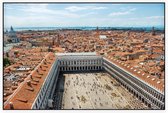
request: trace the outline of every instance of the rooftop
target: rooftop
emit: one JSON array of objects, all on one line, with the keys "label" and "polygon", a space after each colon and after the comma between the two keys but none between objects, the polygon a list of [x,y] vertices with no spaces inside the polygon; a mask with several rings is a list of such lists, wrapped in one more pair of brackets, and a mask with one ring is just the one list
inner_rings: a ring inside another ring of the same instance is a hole
[{"label": "rooftop", "polygon": [[143,81],[147,83],[153,87],[157,90],[162,93],[164,93],[164,80],[161,80],[156,77],[153,76],[149,74],[147,74],[143,72],[137,68],[131,66],[120,61],[116,59],[111,57],[111,56],[107,57],[106,58],[118,66],[129,72],[136,77],[137,77]]},{"label": "rooftop", "polygon": [[96,54],[96,52],[82,52],[78,53],[56,53],[56,55],[61,56],[72,56],[70,55],[77,56],[95,56]]},{"label": "rooftop", "polygon": [[22,82],[18,88],[4,104],[4,109],[12,109],[10,108],[10,104],[11,102],[14,108],[15,109],[31,109],[32,106],[34,101],[36,98],[40,89],[42,86],[48,74],[50,69],[51,69],[53,62],[55,59],[55,55],[52,53],[48,53],[38,66],[35,69],[35,70],[30,73],[31,74],[26,77],[28,78],[25,78],[24,82]]}]

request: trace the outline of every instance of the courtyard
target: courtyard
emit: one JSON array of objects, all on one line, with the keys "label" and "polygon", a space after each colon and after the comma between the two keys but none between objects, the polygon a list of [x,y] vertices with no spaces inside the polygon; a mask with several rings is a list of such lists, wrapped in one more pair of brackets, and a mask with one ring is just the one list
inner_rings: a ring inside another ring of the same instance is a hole
[{"label": "courtyard", "polygon": [[63,76],[65,77],[64,88],[62,103],[62,105],[61,109],[147,109],[149,108],[129,92],[122,86],[112,77],[107,73],[80,73],[78,74],[64,74]]}]

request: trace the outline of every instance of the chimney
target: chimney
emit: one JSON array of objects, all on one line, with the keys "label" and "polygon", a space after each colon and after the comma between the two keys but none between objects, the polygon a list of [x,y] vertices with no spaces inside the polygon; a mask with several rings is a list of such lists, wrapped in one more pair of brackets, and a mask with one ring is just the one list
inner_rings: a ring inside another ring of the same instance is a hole
[{"label": "chimney", "polygon": [[13,103],[11,102],[9,102],[10,108],[10,109],[14,109]]},{"label": "chimney", "polygon": [[37,68],[36,72],[39,73],[38,69]]},{"label": "chimney", "polygon": [[31,76],[30,74],[30,78],[33,80],[32,74]]},{"label": "chimney", "polygon": [[31,81],[29,79],[27,82],[27,85],[31,87]]}]

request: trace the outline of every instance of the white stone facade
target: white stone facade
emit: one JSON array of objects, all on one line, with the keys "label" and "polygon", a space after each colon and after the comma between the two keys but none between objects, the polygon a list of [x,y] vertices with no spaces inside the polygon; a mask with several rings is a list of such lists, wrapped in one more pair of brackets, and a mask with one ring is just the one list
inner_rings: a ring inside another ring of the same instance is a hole
[{"label": "white stone facade", "polygon": [[165,109],[165,98],[164,94],[159,91],[143,81],[137,78],[128,72],[122,69],[111,62],[105,58],[104,58],[93,53],[85,53],[87,54],[81,53],[83,54],[77,53],[78,54],[72,53],[74,54],[68,53],[69,54],[63,53],[65,54],[57,54],[57,57],[55,62],[54,62],[52,67],[40,91],[32,107],[32,109],[47,109],[48,100],[52,99],[56,85],[58,77],[60,72],[71,72],[94,71],[98,71],[105,70],[118,81],[122,85],[129,91],[133,94],[140,100],[146,104],[146,105],[152,109]]}]

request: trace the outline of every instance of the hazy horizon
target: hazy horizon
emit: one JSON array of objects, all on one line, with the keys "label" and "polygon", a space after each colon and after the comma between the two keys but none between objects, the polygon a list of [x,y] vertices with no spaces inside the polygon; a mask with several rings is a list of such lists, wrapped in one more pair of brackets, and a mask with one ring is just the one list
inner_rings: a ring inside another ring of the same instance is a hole
[{"label": "hazy horizon", "polygon": [[[133,30],[138,29],[151,30],[152,28],[153,27],[155,28],[153,29],[160,30],[164,30],[164,26],[156,26],[144,27],[146,26],[142,27],[111,27],[109,26],[105,27],[107,26],[102,27],[96,26],[69,26],[55,27],[16,27],[12,26],[15,31],[19,31],[30,30],[51,30],[66,29],[79,29],[88,30],[92,30],[97,29],[97,27],[100,29],[135,29]],[[9,28],[4,28],[4,31],[8,30],[9,31],[11,27],[7,27]]]},{"label": "hazy horizon", "polygon": [[90,3],[82,3],[76,4],[72,3],[66,4],[62,3],[56,4],[49,4],[37,3],[32,4],[28,3],[24,4],[16,4],[12,3],[9,4],[5,3],[4,6],[4,26],[5,28],[9,28],[10,26],[19,27],[74,27],[79,27],[84,26],[88,27],[92,26],[107,27],[111,26],[112,27],[153,27],[151,26],[158,27],[156,26],[164,27],[164,5],[163,3],[139,4],[116,4],[110,3],[106,4],[100,3],[102,4]]}]

